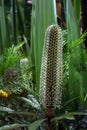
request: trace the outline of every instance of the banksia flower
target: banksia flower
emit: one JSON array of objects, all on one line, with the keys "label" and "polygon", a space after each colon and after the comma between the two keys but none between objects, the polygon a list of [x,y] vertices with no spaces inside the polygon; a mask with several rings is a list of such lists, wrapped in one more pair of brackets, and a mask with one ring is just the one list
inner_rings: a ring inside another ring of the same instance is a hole
[{"label": "banksia flower", "polygon": [[45,39],[44,43],[42,59],[41,71],[40,80],[40,103],[45,107],[50,107],[55,108],[55,107],[60,105],[61,104],[62,88],[61,90],[62,76],[62,32],[61,28],[57,25],[52,25],[48,27],[45,35]]},{"label": "banksia flower", "polygon": [[0,95],[3,97],[7,98],[9,94],[5,91],[1,90],[0,91]]}]

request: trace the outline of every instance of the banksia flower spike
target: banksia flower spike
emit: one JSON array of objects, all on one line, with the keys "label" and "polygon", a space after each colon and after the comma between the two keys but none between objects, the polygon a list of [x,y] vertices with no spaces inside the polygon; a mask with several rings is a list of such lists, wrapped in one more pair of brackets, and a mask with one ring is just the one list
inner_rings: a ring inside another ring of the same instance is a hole
[{"label": "banksia flower spike", "polygon": [[61,104],[62,88],[61,90],[62,76],[62,32],[61,28],[57,25],[52,25],[48,27],[45,35],[45,39],[44,43],[42,59],[41,71],[40,80],[40,102],[45,108],[48,107],[52,107],[56,108],[55,107],[60,105]]},{"label": "banksia flower spike", "polygon": [[46,109],[46,114],[48,127],[47,130],[53,130],[51,120],[55,115],[55,107],[60,106],[61,103],[62,89],[61,85],[62,81],[62,32],[61,28],[57,25],[52,25],[48,27],[45,35],[45,39],[44,43],[42,59],[41,71],[40,80],[40,102]]}]

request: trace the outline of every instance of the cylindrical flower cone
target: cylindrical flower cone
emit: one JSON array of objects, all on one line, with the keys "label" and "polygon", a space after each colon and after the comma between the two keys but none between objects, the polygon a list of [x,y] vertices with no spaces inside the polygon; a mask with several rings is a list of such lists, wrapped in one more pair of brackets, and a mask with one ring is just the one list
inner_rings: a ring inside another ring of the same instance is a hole
[{"label": "cylindrical flower cone", "polygon": [[51,122],[51,120],[55,115],[55,108],[60,106],[61,105],[62,89],[61,84],[62,86],[62,32],[61,28],[57,25],[52,25],[48,27],[46,31],[44,45],[43,49],[42,62],[41,68],[40,83],[40,102],[46,109],[46,115],[48,127],[47,130],[51,130],[55,129],[55,130],[59,127],[56,128],[56,126],[54,129],[53,124],[55,124]]},{"label": "cylindrical flower cone", "polygon": [[62,89],[61,85],[62,81],[62,32],[61,28],[57,25],[52,25],[48,27],[45,35],[45,39],[44,43],[42,59],[41,71],[40,78],[40,102],[45,108],[48,107],[54,107],[54,108],[58,106],[60,106],[61,103]]}]

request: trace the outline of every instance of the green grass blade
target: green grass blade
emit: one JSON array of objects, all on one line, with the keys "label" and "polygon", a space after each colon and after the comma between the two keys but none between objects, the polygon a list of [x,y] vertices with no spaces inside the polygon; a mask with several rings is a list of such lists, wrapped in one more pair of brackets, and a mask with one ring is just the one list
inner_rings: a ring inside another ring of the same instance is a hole
[{"label": "green grass blade", "polygon": [[47,27],[52,24],[56,24],[57,23],[56,16],[56,11],[55,0],[50,0],[52,1],[48,0],[49,1],[45,0],[44,1],[38,0],[33,0],[32,10],[32,14],[31,29],[31,43],[32,41],[31,46],[32,44],[31,49],[32,64],[35,65],[35,73],[33,73],[34,80],[36,83],[36,91],[37,95],[39,92],[39,88],[40,72],[41,63],[42,51],[43,47],[44,39],[45,32]]},{"label": "green grass blade", "polygon": [[11,0],[11,12],[12,26],[12,31],[13,43],[16,44],[18,43],[16,43],[17,41],[17,27],[16,14],[16,1],[15,0]]},{"label": "green grass blade", "polygon": [[74,8],[73,8],[71,0],[67,1],[66,5],[67,15],[66,13],[67,27],[68,37],[69,43],[70,43],[78,38],[79,38],[80,32],[79,27],[76,16],[75,15]]},{"label": "green grass blade", "polygon": [[9,22],[8,18],[7,9],[5,5],[4,4],[4,0],[2,0],[0,6],[0,52],[1,54],[4,50],[6,48],[10,46],[10,36],[9,34],[10,30],[9,32],[8,20]]},{"label": "green grass blade", "polygon": [[2,44],[1,47],[3,48],[0,48],[1,51],[0,54],[2,51],[6,46],[6,38],[7,40],[6,33],[6,22],[5,17],[4,4],[2,0],[2,6],[0,6],[0,21],[1,35],[1,43],[0,44]]},{"label": "green grass blade", "polygon": [[80,0],[76,1],[78,0],[74,0],[74,7],[75,13],[78,21],[78,25],[80,21],[80,15],[81,11],[80,13],[81,7],[81,1]]},{"label": "green grass blade", "polygon": [[29,125],[28,130],[37,130],[37,129],[45,120],[46,119],[41,119],[39,120],[38,120],[34,122]]},{"label": "green grass blade", "polygon": [[25,124],[10,124],[8,125],[7,125],[0,127],[0,130],[8,130],[19,129],[17,128],[28,126]]}]

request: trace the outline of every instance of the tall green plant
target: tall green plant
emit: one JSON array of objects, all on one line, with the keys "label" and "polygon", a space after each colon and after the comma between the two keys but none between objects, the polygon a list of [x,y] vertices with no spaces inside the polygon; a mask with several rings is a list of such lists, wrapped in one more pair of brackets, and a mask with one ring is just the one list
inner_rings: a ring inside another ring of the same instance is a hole
[{"label": "tall green plant", "polygon": [[4,49],[9,46],[9,42],[8,29],[9,31],[7,24],[6,10],[4,3],[4,1],[2,0],[0,6],[0,55]]},{"label": "tall green plant", "polygon": [[13,38],[13,43],[16,44],[17,44],[17,30],[16,32],[17,28],[16,24],[17,26],[16,22],[17,24],[16,17],[16,1],[15,0],[11,0],[11,12],[12,26],[12,32],[13,36],[12,34]]},{"label": "tall green plant", "polygon": [[42,53],[44,37],[46,29],[49,25],[57,23],[56,16],[56,11],[55,0],[43,0],[45,1],[37,0],[33,0],[32,9],[32,14],[31,29],[31,50],[32,64],[35,65],[35,71],[33,72],[33,76],[34,80],[36,83],[36,92],[38,95],[39,91],[39,87],[40,73],[41,63]]},{"label": "tall green plant", "polygon": [[81,1],[80,0],[76,1],[78,0],[74,0],[74,4],[75,16],[76,14],[78,24],[80,24],[80,17],[81,5]]},{"label": "tall green plant", "polygon": [[[67,51],[67,60],[69,67],[69,71],[68,88],[68,93],[69,97],[68,97],[69,99],[77,97],[79,99],[79,103],[76,102],[76,103],[71,106],[75,106],[74,107],[77,105],[81,103],[83,103],[84,99],[84,91],[83,78],[85,75],[83,76],[82,72],[83,70],[82,64],[83,64],[84,55],[84,51],[82,45],[78,45],[77,43],[81,43],[82,42],[81,39],[79,39],[80,35],[79,21],[80,9],[80,0],[79,3],[78,7],[79,11],[76,9],[76,1],[74,0],[74,7],[71,0],[68,1],[66,1],[66,9],[67,15],[66,13],[67,29],[67,41],[68,39],[67,46],[68,50]],[[84,33],[82,37],[84,37],[85,34]],[[73,48],[71,47],[76,46]],[[78,38],[79,40],[77,40]],[[79,42],[76,42],[77,41]]]},{"label": "tall green plant", "polygon": [[[68,88],[69,98],[72,98],[80,96],[80,91],[82,87],[82,82],[79,81],[82,81],[81,76],[80,74],[79,76],[78,70],[77,72],[78,68],[79,67],[76,68],[76,63],[78,67],[78,64],[79,66],[80,61],[79,63],[81,57],[80,53],[80,49],[78,46],[77,49],[72,49],[70,53],[68,49],[68,51],[70,56],[70,58],[68,58],[69,68],[69,79]],[[72,1],[70,0],[68,2],[67,0],[66,7],[67,13],[66,17],[67,21],[67,30],[68,36],[67,34],[68,42],[68,47],[71,46],[74,41],[78,38],[79,38],[80,34],[79,25],[77,22],[77,19],[75,15],[74,9],[72,3]],[[76,104],[73,104],[74,108]],[[77,59],[78,57],[78,61]],[[78,92],[77,90],[78,88]]]},{"label": "tall green plant", "polygon": [[[1,35],[0,40],[0,50],[2,54],[3,52],[3,50],[8,47],[10,47],[13,43],[14,45],[25,40],[26,44],[26,46],[28,47],[24,48],[25,53],[27,48],[28,51],[27,51],[29,55],[29,51],[28,42],[26,35],[27,35],[26,30],[24,18],[25,17],[24,14],[25,7],[26,9],[25,3],[27,3],[27,1],[21,2],[23,1],[11,0],[9,1],[10,5],[5,2],[7,1],[3,0],[0,3],[0,37]],[[24,3],[24,7],[23,5]]]}]

